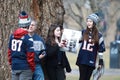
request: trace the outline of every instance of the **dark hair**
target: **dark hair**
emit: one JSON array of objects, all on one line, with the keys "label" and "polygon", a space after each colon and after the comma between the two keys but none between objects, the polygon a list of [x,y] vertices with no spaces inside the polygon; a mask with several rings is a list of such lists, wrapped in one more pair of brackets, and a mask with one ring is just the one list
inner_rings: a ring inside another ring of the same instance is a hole
[{"label": "dark hair", "polygon": [[[92,34],[92,43],[98,44],[99,42],[99,37],[98,34],[99,36],[98,32],[99,34],[97,27],[96,29],[96,25],[94,21],[93,23]],[[89,36],[89,31],[92,30],[87,27],[85,32],[83,34],[83,40],[87,40],[88,42]]]},{"label": "dark hair", "polygon": [[[47,43],[53,45],[55,45],[56,44],[55,39],[55,37],[54,32],[57,27],[60,27],[61,30],[61,27],[57,24],[52,24],[49,28],[47,37],[46,42]],[[60,40],[60,38],[62,37],[58,37],[59,42]]]}]

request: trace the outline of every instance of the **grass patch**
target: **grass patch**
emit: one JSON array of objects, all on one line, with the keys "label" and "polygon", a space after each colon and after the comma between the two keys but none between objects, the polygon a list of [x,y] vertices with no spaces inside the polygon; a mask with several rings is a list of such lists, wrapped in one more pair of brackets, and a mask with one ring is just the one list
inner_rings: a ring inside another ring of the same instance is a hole
[{"label": "grass patch", "polygon": [[[98,80],[120,80],[120,76],[117,76],[113,75],[115,76],[104,75]],[[66,77],[67,79],[65,80],[79,80],[78,75],[67,75]],[[90,79],[92,80],[92,78]]]},{"label": "grass patch", "polygon": [[66,78],[66,80],[79,80],[78,75],[67,75]]},{"label": "grass patch", "polygon": [[108,75],[104,75],[99,79],[102,80],[120,80],[120,76],[117,76],[113,75],[115,76]]}]

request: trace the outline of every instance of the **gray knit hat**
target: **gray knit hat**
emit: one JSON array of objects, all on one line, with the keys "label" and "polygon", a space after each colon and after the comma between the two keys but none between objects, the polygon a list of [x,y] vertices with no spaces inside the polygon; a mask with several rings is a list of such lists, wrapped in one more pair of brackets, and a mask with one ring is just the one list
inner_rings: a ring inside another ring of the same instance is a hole
[{"label": "gray knit hat", "polygon": [[92,21],[95,22],[97,24],[98,23],[100,19],[99,18],[96,14],[92,13],[94,14],[90,14],[87,18],[88,19],[94,20]]}]

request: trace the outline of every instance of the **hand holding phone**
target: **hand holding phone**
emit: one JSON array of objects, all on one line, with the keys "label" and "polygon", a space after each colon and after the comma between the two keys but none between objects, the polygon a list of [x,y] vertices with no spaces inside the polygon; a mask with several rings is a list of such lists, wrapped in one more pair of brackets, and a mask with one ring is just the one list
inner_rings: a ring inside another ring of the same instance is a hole
[{"label": "hand holding phone", "polygon": [[46,56],[46,52],[44,52],[46,51],[42,52],[39,56],[40,59],[44,58]]}]

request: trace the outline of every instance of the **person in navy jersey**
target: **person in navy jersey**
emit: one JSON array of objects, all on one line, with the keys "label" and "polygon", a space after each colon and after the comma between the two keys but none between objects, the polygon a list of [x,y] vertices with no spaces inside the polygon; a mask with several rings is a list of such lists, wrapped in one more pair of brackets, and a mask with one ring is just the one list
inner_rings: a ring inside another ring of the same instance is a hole
[{"label": "person in navy jersey", "polygon": [[28,15],[25,11],[21,11],[19,15],[18,26],[20,27],[14,31],[11,35],[9,40],[8,49],[8,60],[11,67],[12,73],[12,80],[32,80],[33,71],[35,70],[34,54],[33,44],[33,40],[32,38],[28,36],[28,29],[31,23],[31,20]]},{"label": "person in navy jersey", "polygon": [[77,59],[76,64],[79,68],[80,76],[79,75],[79,80],[90,80],[92,73],[96,66],[96,59],[98,54],[99,58],[99,65],[98,65],[99,67],[103,66],[103,52],[105,51],[105,47],[104,40],[102,35],[98,30],[96,26],[98,23],[100,19],[99,18],[97,15],[98,14],[92,13],[94,14],[90,14],[87,18],[87,27],[84,31],[83,29],[81,35],[80,33],[81,38],[79,42],[81,43],[81,45]]},{"label": "person in navy jersey", "polygon": [[30,28],[29,26],[28,33],[29,31],[28,35],[33,38],[33,44],[35,55],[35,62],[36,66],[35,67],[35,71],[34,71],[32,80],[44,80],[44,75],[43,70],[41,66],[41,59],[45,57],[46,56],[45,47],[44,41],[42,37],[41,37],[37,34],[35,32],[37,28],[37,22],[34,20],[32,20],[31,23]]}]

